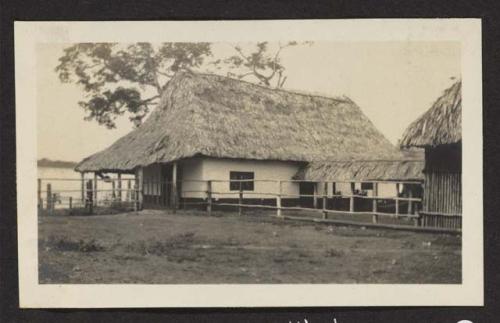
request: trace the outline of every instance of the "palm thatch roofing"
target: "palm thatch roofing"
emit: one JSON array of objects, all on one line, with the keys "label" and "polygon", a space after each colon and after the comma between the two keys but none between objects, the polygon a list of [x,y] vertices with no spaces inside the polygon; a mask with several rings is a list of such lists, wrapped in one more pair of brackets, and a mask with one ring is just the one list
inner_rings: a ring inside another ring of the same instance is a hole
[{"label": "palm thatch roofing", "polygon": [[461,117],[462,106],[461,93],[461,81],[458,81],[449,88],[445,90],[443,95],[437,99],[430,109],[408,127],[404,133],[400,143],[401,147],[424,147],[428,146],[433,147],[440,145],[460,143],[462,138],[461,133],[462,128]]},{"label": "palm thatch roofing", "polygon": [[399,157],[399,151],[379,132],[356,104],[348,98],[329,98],[273,89],[221,76],[179,71],[166,85],[159,105],[142,125],[118,140],[108,148],[86,158],[75,167],[76,171],[129,171],[139,166],[145,166],[155,163],[165,163],[200,155],[219,158],[232,158],[258,160],[273,160],[307,162],[315,160],[351,160]]},{"label": "palm thatch roofing", "polygon": [[419,181],[424,179],[423,172],[424,164],[424,160],[368,160],[364,161],[344,161],[322,162],[313,162],[300,169],[293,179],[318,182],[323,181],[356,181],[360,182],[365,181]]}]

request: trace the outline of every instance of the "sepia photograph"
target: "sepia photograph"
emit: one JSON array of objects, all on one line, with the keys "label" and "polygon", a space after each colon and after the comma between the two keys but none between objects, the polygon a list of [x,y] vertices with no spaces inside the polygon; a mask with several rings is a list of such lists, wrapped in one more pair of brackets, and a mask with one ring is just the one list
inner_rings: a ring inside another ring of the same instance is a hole
[{"label": "sepia photograph", "polygon": [[[473,163],[464,159],[463,139],[480,150],[475,130],[463,128],[464,113],[481,118],[481,103],[474,72],[463,70],[471,52],[462,39],[450,37],[411,37],[410,31],[401,31],[401,37],[359,38],[314,37],[312,33],[286,34],[287,26],[301,25],[297,22],[278,25],[276,38],[257,31],[252,37],[205,37],[152,39],[135,30],[129,39],[72,38],[71,25],[42,25],[43,40],[31,41],[30,66],[33,89],[29,108],[34,124],[29,177],[25,171],[22,185],[29,186],[34,203],[31,234],[24,236],[30,248],[30,282],[41,288],[85,286],[89,287],[162,285],[181,287],[225,286],[278,288],[301,287],[367,286],[374,295],[376,286],[405,286],[413,288],[449,288],[449,296],[466,282],[476,284],[483,274],[467,279],[471,269],[483,266],[465,255],[469,247],[480,258],[476,242],[482,239],[482,210],[467,212],[465,163],[474,178],[472,167],[481,157],[470,153]],[[469,211],[481,196],[470,194]],[[476,93],[464,100],[465,86]],[[104,34],[119,30],[107,25]],[[463,302],[478,303],[481,298],[467,299]],[[406,304],[423,304],[408,298]],[[18,147],[28,145],[18,137]]]}]

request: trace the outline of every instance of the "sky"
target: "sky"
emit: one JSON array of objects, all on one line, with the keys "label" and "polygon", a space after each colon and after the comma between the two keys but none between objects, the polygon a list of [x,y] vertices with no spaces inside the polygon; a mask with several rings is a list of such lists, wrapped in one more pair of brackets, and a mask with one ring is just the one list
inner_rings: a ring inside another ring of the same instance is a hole
[{"label": "sky", "polygon": [[[460,43],[450,42],[317,42],[310,45],[303,45],[286,48],[281,55],[282,64],[286,67],[287,79],[283,89],[314,93],[332,97],[345,95],[354,101],[379,130],[395,145],[408,125],[431,107],[432,103],[455,81],[451,78],[460,78]],[[110,130],[94,121],[84,121],[85,112],[77,104],[83,97],[83,92],[77,85],[61,83],[54,69],[67,44],[40,44],[37,48],[37,119],[38,157],[59,160],[78,161],[109,146],[116,140],[133,129],[131,122],[124,116],[117,121],[117,128]],[[214,59],[227,57],[234,54],[233,44],[217,43],[212,48]],[[241,44],[243,48],[249,44]]]}]

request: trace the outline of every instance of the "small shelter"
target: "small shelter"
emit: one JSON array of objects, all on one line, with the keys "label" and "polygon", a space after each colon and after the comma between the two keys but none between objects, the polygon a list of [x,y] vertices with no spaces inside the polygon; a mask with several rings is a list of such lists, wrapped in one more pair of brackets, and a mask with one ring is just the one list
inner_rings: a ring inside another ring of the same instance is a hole
[{"label": "small shelter", "polygon": [[[206,181],[215,181],[213,198],[225,198],[232,192],[238,192],[238,186],[230,180],[247,180],[242,189],[250,192],[253,198],[264,200],[269,197],[269,193],[279,193],[276,183],[266,181],[290,181],[297,172],[311,161],[324,160],[349,161],[353,160],[399,158],[401,153],[374,126],[353,101],[346,97],[330,98],[269,88],[222,76],[179,71],[166,85],[159,105],[142,125],[118,140],[106,149],[82,160],[76,167],[78,172],[113,173],[135,173],[144,195],[144,206],[176,206],[179,199],[205,199]],[[302,183],[287,183],[281,192],[291,198],[299,196]]]},{"label": "small shelter", "polygon": [[439,97],[432,107],[406,129],[400,142],[401,148],[414,147],[425,148],[424,189],[422,217],[423,225],[457,228],[461,227],[462,203],[462,167],[461,163],[462,157],[461,112],[462,108],[461,99],[461,81],[457,81],[449,88],[445,90],[443,95]]}]

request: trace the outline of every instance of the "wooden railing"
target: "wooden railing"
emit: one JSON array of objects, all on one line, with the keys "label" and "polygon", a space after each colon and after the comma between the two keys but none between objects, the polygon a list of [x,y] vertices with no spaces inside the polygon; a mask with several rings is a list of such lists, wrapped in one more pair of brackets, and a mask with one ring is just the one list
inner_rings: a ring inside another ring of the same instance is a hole
[{"label": "wooden railing", "polygon": [[[284,214],[293,211],[320,215],[314,221],[323,220],[327,222],[399,228],[428,229],[439,228],[439,231],[460,231],[460,227],[444,228],[440,227],[441,222],[425,223],[421,222],[421,198],[412,196],[413,189],[407,189],[407,196],[380,196],[378,190],[379,184],[394,184],[396,192],[400,192],[401,185],[411,185],[420,186],[422,182],[410,181],[367,181],[362,183],[372,183],[372,196],[355,192],[353,182],[343,181],[312,183],[308,181],[292,180],[184,180],[174,183],[170,181],[143,181],[142,188],[132,179],[77,179],[73,181],[81,181],[79,189],[67,190],[54,190],[51,186],[51,182],[65,179],[38,179],[38,193],[39,209],[51,212],[54,208],[54,202],[57,198],[61,199],[63,193],[80,193],[80,198],[69,197],[67,205],[69,209],[77,207],[84,208],[90,213],[104,201],[129,205],[130,209],[141,210],[145,204],[157,202],[163,197],[167,202],[165,206],[173,209],[195,207],[206,209],[207,215],[211,215],[215,208],[236,208],[239,215],[243,215],[245,208],[274,210],[277,217],[284,218],[307,219],[303,216]],[[255,187],[265,182],[268,191],[249,191],[242,189],[242,183],[252,181]],[[293,193],[301,183],[314,184],[314,194]],[[338,183],[351,183],[351,192],[344,194],[338,192],[335,188]],[[380,223],[381,218],[407,219],[411,224]],[[341,201],[349,201],[348,206],[343,209],[329,207],[336,201]],[[239,190],[229,191],[230,183],[239,183]],[[100,189],[101,182],[109,183],[112,188]],[[312,199],[312,206],[300,202],[305,198]],[[360,216],[369,217],[368,221],[352,221]],[[371,201],[371,203],[362,202],[364,210],[359,210],[360,201]],[[285,190],[283,185],[294,186],[293,190]],[[348,217],[341,220],[334,218],[340,215]],[[295,200],[295,205],[290,205],[289,200]],[[168,196],[164,196],[166,191],[171,192]],[[327,186],[333,187],[330,193]],[[42,190],[43,183],[47,189]],[[221,183],[226,189],[220,188]]]}]

